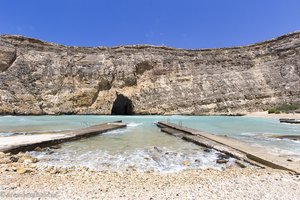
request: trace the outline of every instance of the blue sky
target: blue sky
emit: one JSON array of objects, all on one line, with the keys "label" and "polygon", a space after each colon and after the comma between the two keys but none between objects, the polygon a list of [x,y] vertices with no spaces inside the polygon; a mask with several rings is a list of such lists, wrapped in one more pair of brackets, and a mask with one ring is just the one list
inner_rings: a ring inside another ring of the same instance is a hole
[{"label": "blue sky", "polygon": [[145,44],[162,45],[181,48],[204,48],[225,47],[249,44],[268,39],[300,29],[300,0],[188,0],[72,0],[7,0],[0,3],[0,34],[19,34],[44,40],[67,45],[88,46],[111,46],[133,44]]}]

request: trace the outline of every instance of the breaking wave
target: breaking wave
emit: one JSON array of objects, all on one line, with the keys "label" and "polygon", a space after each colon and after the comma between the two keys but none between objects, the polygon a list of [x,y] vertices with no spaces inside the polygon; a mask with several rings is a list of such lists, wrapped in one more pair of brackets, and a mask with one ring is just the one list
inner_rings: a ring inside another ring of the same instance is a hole
[{"label": "breaking wave", "polygon": [[229,158],[227,163],[224,165],[217,164],[216,161],[220,155],[219,152],[212,150],[210,152],[206,152],[197,150],[192,150],[188,152],[183,152],[173,151],[167,148],[151,147],[141,149],[137,149],[133,151],[126,151],[113,154],[113,153],[106,151],[89,151],[79,155],[74,152],[56,152],[49,155],[46,153],[33,153],[40,160],[39,165],[47,165],[61,167],[68,167],[73,166],[82,167],[86,167],[92,170],[99,171],[122,172],[130,171],[147,172],[163,172],[167,173],[172,172],[176,172],[187,169],[203,169],[212,168],[220,170],[234,164],[235,159]]}]

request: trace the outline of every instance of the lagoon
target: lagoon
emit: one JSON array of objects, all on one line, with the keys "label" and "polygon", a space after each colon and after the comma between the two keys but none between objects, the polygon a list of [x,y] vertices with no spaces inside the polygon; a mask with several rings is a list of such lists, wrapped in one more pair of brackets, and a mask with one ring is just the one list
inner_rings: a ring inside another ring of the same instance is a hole
[{"label": "lagoon", "polygon": [[131,168],[140,171],[177,171],[183,169],[214,168],[220,169],[233,164],[234,160],[231,159],[226,166],[216,165],[215,161],[220,154],[214,151],[206,152],[203,148],[191,143],[183,141],[179,139],[161,132],[154,124],[156,121],[169,121],[175,123],[181,123],[185,126],[207,132],[220,135],[225,135],[245,141],[255,146],[263,147],[272,154],[292,155],[298,159],[300,156],[300,143],[296,141],[285,140],[270,138],[271,135],[300,135],[300,125],[281,124],[277,119],[272,119],[249,117],[207,116],[112,116],[90,115],[63,115],[59,116],[0,116],[0,135],[3,137],[15,134],[27,134],[33,132],[41,134],[49,132],[81,128],[101,123],[121,120],[128,124],[128,128],[111,131],[101,135],[94,137],[66,143],[61,146],[63,147],[52,152],[30,152],[40,159],[39,165],[70,166],[84,166],[96,170],[104,171],[107,170],[120,171]]}]

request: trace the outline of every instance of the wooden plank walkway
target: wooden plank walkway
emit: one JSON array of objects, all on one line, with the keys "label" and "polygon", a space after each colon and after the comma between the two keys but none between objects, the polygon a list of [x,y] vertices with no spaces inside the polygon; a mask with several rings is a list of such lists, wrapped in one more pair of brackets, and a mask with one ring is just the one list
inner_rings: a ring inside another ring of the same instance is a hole
[{"label": "wooden plank walkway", "polygon": [[291,171],[300,174],[300,161],[296,161],[292,162],[288,161],[287,158],[282,157],[269,153],[263,148],[254,147],[247,143],[233,138],[214,135],[197,130],[177,125],[172,123],[164,122],[158,122],[157,125],[162,128],[162,132],[163,131],[186,140],[193,142],[200,145],[216,149],[217,150],[223,152],[232,156],[260,166],[265,166],[277,169],[281,169]]},{"label": "wooden plank walkway", "polygon": [[17,153],[21,151],[29,151],[34,149],[37,147],[46,147],[58,144],[65,142],[93,136],[109,131],[126,127],[126,125],[120,121],[117,122],[105,123],[92,126],[85,128],[78,129],[44,134],[22,135],[16,136],[0,137],[0,152],[6,152]]}]

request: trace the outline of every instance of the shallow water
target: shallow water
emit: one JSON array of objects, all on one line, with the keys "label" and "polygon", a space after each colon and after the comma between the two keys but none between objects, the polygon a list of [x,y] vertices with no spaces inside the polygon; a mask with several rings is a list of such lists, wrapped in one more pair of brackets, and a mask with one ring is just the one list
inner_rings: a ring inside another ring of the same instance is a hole
[{"label": "shallow water", "polygon": [[175,123],[181,123],[185,126],[215,134],[226,135],[237,138],[258,146],[272,147],[266,149],[270,152],[298,156],[300,155],[300,143],[294,141],[274,139],[267,138],[268,135],[281,134],[300,134],[300,126],[296,125],[282,124],[276,119],[268,119],[244,117],[202,116],[94,116],[6,116],[0,117],[0,131],[2,136],[16,133],[21,134],[28,132],[39,132],[56,131],[70,129],[75,129],[109,121],[122,120],[128,124],[128,128],[111,131],[95,137],[67,143],[63,144],[61,149],[55,150],[50,154],[46,152],[33,152],[31,153],[41,159],[40,165],[47,164],[62,166],[85,166],[95,170],[99,170],[103,171],[108,170],[119,171],[131,169],[141,171],[175,171],[183,169],[196,168],[215,168],[219,169],[233,164],[235,160],[231,159],[226,165],[217,165],[216,161],[218,154],[216,151],[206,152],[199,146],[181,140],[163,133],[152,123],[163,120]]}]

